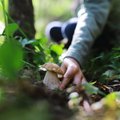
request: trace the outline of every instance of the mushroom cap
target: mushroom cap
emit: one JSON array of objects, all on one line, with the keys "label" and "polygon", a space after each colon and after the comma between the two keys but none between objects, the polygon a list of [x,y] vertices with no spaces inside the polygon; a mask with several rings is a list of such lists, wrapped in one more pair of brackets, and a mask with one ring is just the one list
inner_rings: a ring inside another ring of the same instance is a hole
[{"label": "mushroom cap", "polygon": [[45,64],[40,67],[47,69],[45,70],[50,71],[52,71],[56,73],[64,75],[62,74],[64,74],[62,70],[57,64],[53,63],[45,63]]}]

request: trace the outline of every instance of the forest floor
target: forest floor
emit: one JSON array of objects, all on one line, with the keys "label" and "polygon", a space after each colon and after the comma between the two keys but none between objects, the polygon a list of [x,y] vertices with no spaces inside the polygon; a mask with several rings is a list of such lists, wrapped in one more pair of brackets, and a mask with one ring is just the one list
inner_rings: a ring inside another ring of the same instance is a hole
[{"label": "forest floor", "polygon": [[[4,87],[6,91],[6,98],[3,103],[3,104],[0,105],[0,112],[1,110],[0,116],[0,120],[22,120],[20,119],[29,120],[33,120],[33,118],[36,120],[44,120],[87,120],[119,120],[120,118],[119,114],[120,112],[120,98],[116,99],[112,97],[108,97],[109,101],[109,105],[108,102],[104,97],[99,94],[87,96],[89,98],[83,97],[86,95],[84,90],[83,92],[81,88],[79,90],[79,94],[81,94],[83,98],[81,102],[76,106],[69,106],[68,101],[69,103],[68,93],[65,91],[54,90],[54,91],[49,90],[42,82],[43,81],[35,81],[34,83],[32,79],[32,83],[31,84],[27,78],[23,79],[19,82],[19,86],[18,84],[13,85],[5,86]],[[107,94],[114,92],[116,92],[120,90],[120,83],[117,79],[112,81],[108,85],[97,83],[96,82],[96,86]],[[29,75],[29,78],[33,79],[33,76],[31,78]],[[118,97],[120,96],[119,94]],[[24,116],[25,118],[22,117]]]}]

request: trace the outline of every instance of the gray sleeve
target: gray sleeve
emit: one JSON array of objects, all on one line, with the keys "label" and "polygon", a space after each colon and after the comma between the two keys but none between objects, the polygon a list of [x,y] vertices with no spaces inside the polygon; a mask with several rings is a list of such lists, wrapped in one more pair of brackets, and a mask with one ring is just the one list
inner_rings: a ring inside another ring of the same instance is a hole
[{"label": "gray sleeve", "polygon": [[69,48],[66,53],[66,56],[64,57],[71,57],[75,59],[79,62],[80,65],[83,65],[84,62],[86,57],[89,52],[91,47],[93,44],[95,40],[99,35],[102,31],[106,23],[110,10],[111,7],[110,0],[84,0],[84,2],[81,9],[79,10],[78,15],[78,23],[75,30],[72,42]]}]

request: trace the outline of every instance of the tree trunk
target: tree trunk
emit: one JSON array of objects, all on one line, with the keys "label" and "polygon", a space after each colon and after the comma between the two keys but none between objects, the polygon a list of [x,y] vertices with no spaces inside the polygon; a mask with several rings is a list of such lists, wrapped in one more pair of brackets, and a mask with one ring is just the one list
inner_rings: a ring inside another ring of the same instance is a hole
[{"label": "tree trunk", "polygon": [[[18,36],[22,36],[24,38],[26,37],[21,33],[23,32],[26,36],[29,39],[33,39],[35,36],[34,18],[34,11],[33,7],[32,0],[9,0],[9,5],[8,10],[9,8],[9,14],[13,21],[10,20],[8,21],[10,22],[14,22],[12,21],[16,22],[19,26],[21,28],[22,32],[18,30],[17,32],[16,30],[15,37],[16,35]],[[31,45],[27,45],[29,46],[25,46],[31,50],[26,50],[27,53],[26,56],[25,60],[28,62],[32,63],[33,65],[33,50],[34,50],[32,46]]]},{"label": "tree trunk", "polygon": [[[30,40],[31,39],[34,38],[35,34],[34,21],[34,11],[32,3],[32,0],[9,0],[9,14],[14,21],[19,24],[19,25],[22,30],[27,36]],[[18,32],[15,34],[22,36],[24,36],[19,32]]]}]

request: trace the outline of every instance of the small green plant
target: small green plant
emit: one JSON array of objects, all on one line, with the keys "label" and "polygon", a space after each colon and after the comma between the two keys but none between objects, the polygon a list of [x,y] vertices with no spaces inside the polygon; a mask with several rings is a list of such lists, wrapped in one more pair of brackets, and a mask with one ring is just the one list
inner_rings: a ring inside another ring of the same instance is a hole
[{"label": "small green plant", "polygon": [[107,52],[103,52],[96,57],[95,57],[88,61],[88,62],[85,67],[85,73],[88,77],[90,80],[95,81],[93,80],[97,81],[107,84],[112,80],[117,79],[119,80],[120,78],[120,54],[119,56],[120,52],[120,48],[117,46],[115,46],[111,51],[106,53]]},{"label": "small green plant", "polygon": [[3,11],[5,24],[5,29],[2,35],[3,37],[4,35],[4,41],[2,45],[0,47],[0,58],[1,56],[0,62],[1,76],[7,77],[11,79],[12,78],[16,77],[17,74],[20,69],[22,68],[23,64],[22,59],[23,61],[23,53],[22,48],[19,42],[15,39],[13,35],[16,30],[18,29],[18,25],[14,23],[10,24],[8,24],[8,19],[7,19],[5,7],[4,2],[3,0],[0,1],[3,7]]},{"label": "small green plant", "polygon": [[34,62],[37,66],[36,67],[45,63],[48,62],[60,63],[59,56],[60,58],[60,56],[63,52],[63,47],[65,46],[61,45],[63,44],[59,45],[52,43],[48,43],[47,39],[43,37],[44,38],[36,39],[38,40],[34,39],[30,40],[26,38],[22,39],[23,38],[19,39],[19,41],[22,45],[23,49],[26,45],[32,45],[34,47],[34,51],[31,52],[34,52]]},{"label": "small green plant", "polygon": [[[4,36],[4,43],[1,45],[0,50],[0,55],[2,59],[0,59],[1,74],[5,76],[12,77],[12,76],[16,76],[18,71],[24,66],[22,65],[26,65],[28,66],[37,68],[40,65],[45,63],[46,62],[52,62],[59,63],[59,56],[62,54],[63,50],[63,45],[59,45],[52,43],[48,43],[47,39],[44,37],[41,38],[36,40],[37,39],[33,39],[31,40],[27,38],[27,37],[20,28],[18,24],[14,22],[8,14],[5,9],[4,1],[2,0],[1,1],[1,3],[3,7],[3,11],[5,24],[5,29],[1,36]],[[28,52],[33,54],[33,63],[35,64],[30,63],[24,59],[26,56],[26,55]],[[23,34],[24,38],[19,36],[19,37],[14,35],[14,33],[18,30]],[[12,21],[12,23],[8,23],[8,19]],[[28,48],[29,45],[33,47],[33,49]],[[13,53],[14,51],[14,55],[13,57]],[[9,58],[9,59],[6,58],[10,57]],[[23,52],[24,49],[24,54]]]},{"label": "small green plant", "polygon": [[96,87],[91,83],[87,83],[83,84],[83,85],[87,94],[91,95],[92,94],[100,94],[104,96],[105,96],[105,92],[104,94],[101,90],[100,91],[98,87]]}]

